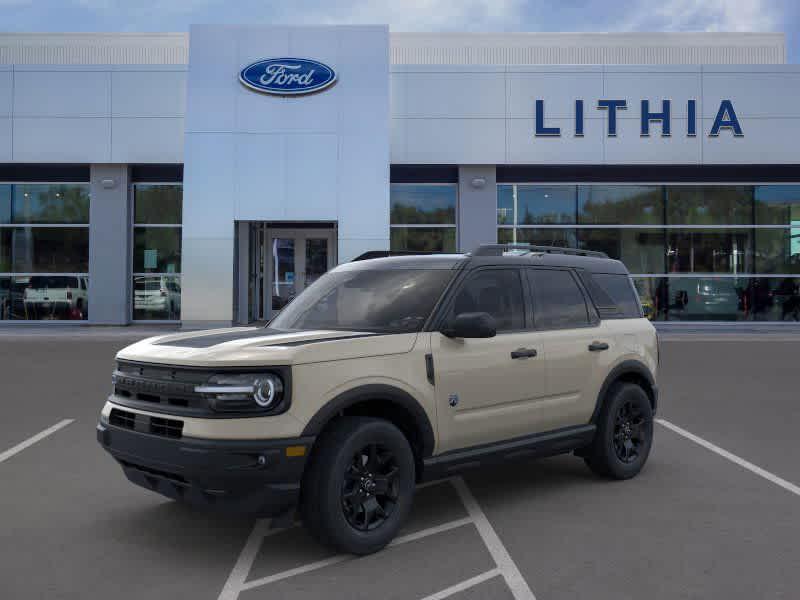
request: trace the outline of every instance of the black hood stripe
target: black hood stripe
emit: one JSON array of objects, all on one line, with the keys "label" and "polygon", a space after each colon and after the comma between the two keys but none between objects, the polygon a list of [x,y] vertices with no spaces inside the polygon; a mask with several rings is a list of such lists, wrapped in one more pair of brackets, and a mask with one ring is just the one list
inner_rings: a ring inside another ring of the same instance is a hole
[{"label": "black hood stripe", "polygon": [[[247,331],[229,332],[171,341],[156,342],[156,345],[172,346],[190,348],[209,348],[226,342],[256,338],[266,338],[285,335],[289,333],[300,333],[297,331],[279,330],[267,328],[260,328],[253,331]],[[375,335],[370,333],[352,334],[326,338],[291,341],[271,344],[266,342],[264,346],[274,345],[279,346],[298,346],[312,343]]]}]

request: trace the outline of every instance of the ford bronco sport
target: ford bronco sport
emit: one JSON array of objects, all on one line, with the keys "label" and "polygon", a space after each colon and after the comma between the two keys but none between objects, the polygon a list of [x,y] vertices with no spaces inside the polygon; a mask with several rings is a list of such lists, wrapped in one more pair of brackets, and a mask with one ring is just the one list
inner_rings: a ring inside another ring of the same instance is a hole
[{"label": "ford bronco sport", "polygon": [[102,411],[96,437],[132,482],[171,498],[194,504],[274,516],[292,514],[298,505],[304,523],[319,540],[344,552],[364,554],[379,550],[391,540],[409,513],[416,483],[496,460],[574,452],[599,476],[627,480],[641,471],[651,448],[656,397],[657,340],[653,326],[644,316],[635,289],[623,264],[600,253],[551,247],[486,245],[469,254],[390,257],[350,262],[331,270],[292,301],[266,328],[239,328],[170,334],[140,341],[118,352],[112,392]]}]

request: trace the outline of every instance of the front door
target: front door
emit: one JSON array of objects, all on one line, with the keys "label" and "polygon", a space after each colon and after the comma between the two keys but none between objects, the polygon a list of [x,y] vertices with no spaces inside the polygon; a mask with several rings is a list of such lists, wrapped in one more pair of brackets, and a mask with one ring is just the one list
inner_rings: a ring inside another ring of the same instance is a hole
[{"label": "front door", "polygon": [[252,223],[250,227],[250,239],[249,321],[268,320],[275,316],[286,304],[323,274],[337,264],[336,230],[332,228],[284,228],[265,223]]},{"label": "front door", "polygon": [[335,229],[271,229],[267,230],[265,249],[266,255],[265,259],[267,279],[269,286],[264,298],[266,318],[272,318],[291,300],[336,264]]},{"label": "front door", "polygon": [[438,427],[439,431],[439,451],[447,451],[517,437],[537,431],[537,423],[542,410],[541,403],[547,392],[545,361],[541,334],[531,329],[525,305],[525,294],[519,268],[488,268],[472,273],[456,293],[445,321],[460,313],[486,312],[494,317],[497,325],[497,336],[485,339],[451,339],[437,332],[432,333],[431,346],[434,361]]}]

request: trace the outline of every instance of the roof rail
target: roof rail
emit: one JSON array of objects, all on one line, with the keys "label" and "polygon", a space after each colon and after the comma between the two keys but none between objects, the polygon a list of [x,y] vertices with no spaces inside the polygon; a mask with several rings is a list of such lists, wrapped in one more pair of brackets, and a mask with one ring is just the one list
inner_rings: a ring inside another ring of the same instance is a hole
[{"label": "roof rail", "polygon": [[367,251],[356,257],[350,261],[353,262],[364,260],[397,256],[407,256],[424,255],[443,254],[439,252],[417,251],[403,251],[381,250],[370,250],[372,251]]},{"label": "roof rail", "polygon": [[516,250],[524,251],[519,254],[545,253],[595,257],[602,258],[608,258],[607,254],[603,252],[579,249],[566,247],[533,245],[524,243],[507,243],[505,244],[482,244],[472,252],[472,256],[501,256],[506,252],[510,252]]}]

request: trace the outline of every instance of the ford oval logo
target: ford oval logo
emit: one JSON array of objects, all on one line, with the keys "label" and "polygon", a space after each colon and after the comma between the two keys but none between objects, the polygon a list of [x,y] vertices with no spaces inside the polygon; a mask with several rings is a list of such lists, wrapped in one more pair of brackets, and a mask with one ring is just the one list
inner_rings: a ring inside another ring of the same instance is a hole
[{"label": "ford oval logo", "polygon": [[279,95],[299,95],[313,93],[324,89],[336,82],[336,72],[325,64],[313,60],[294,58],[274,58],[257,61],[242,69],[239,76],[240,81],[249,88],[261,92]]}]

